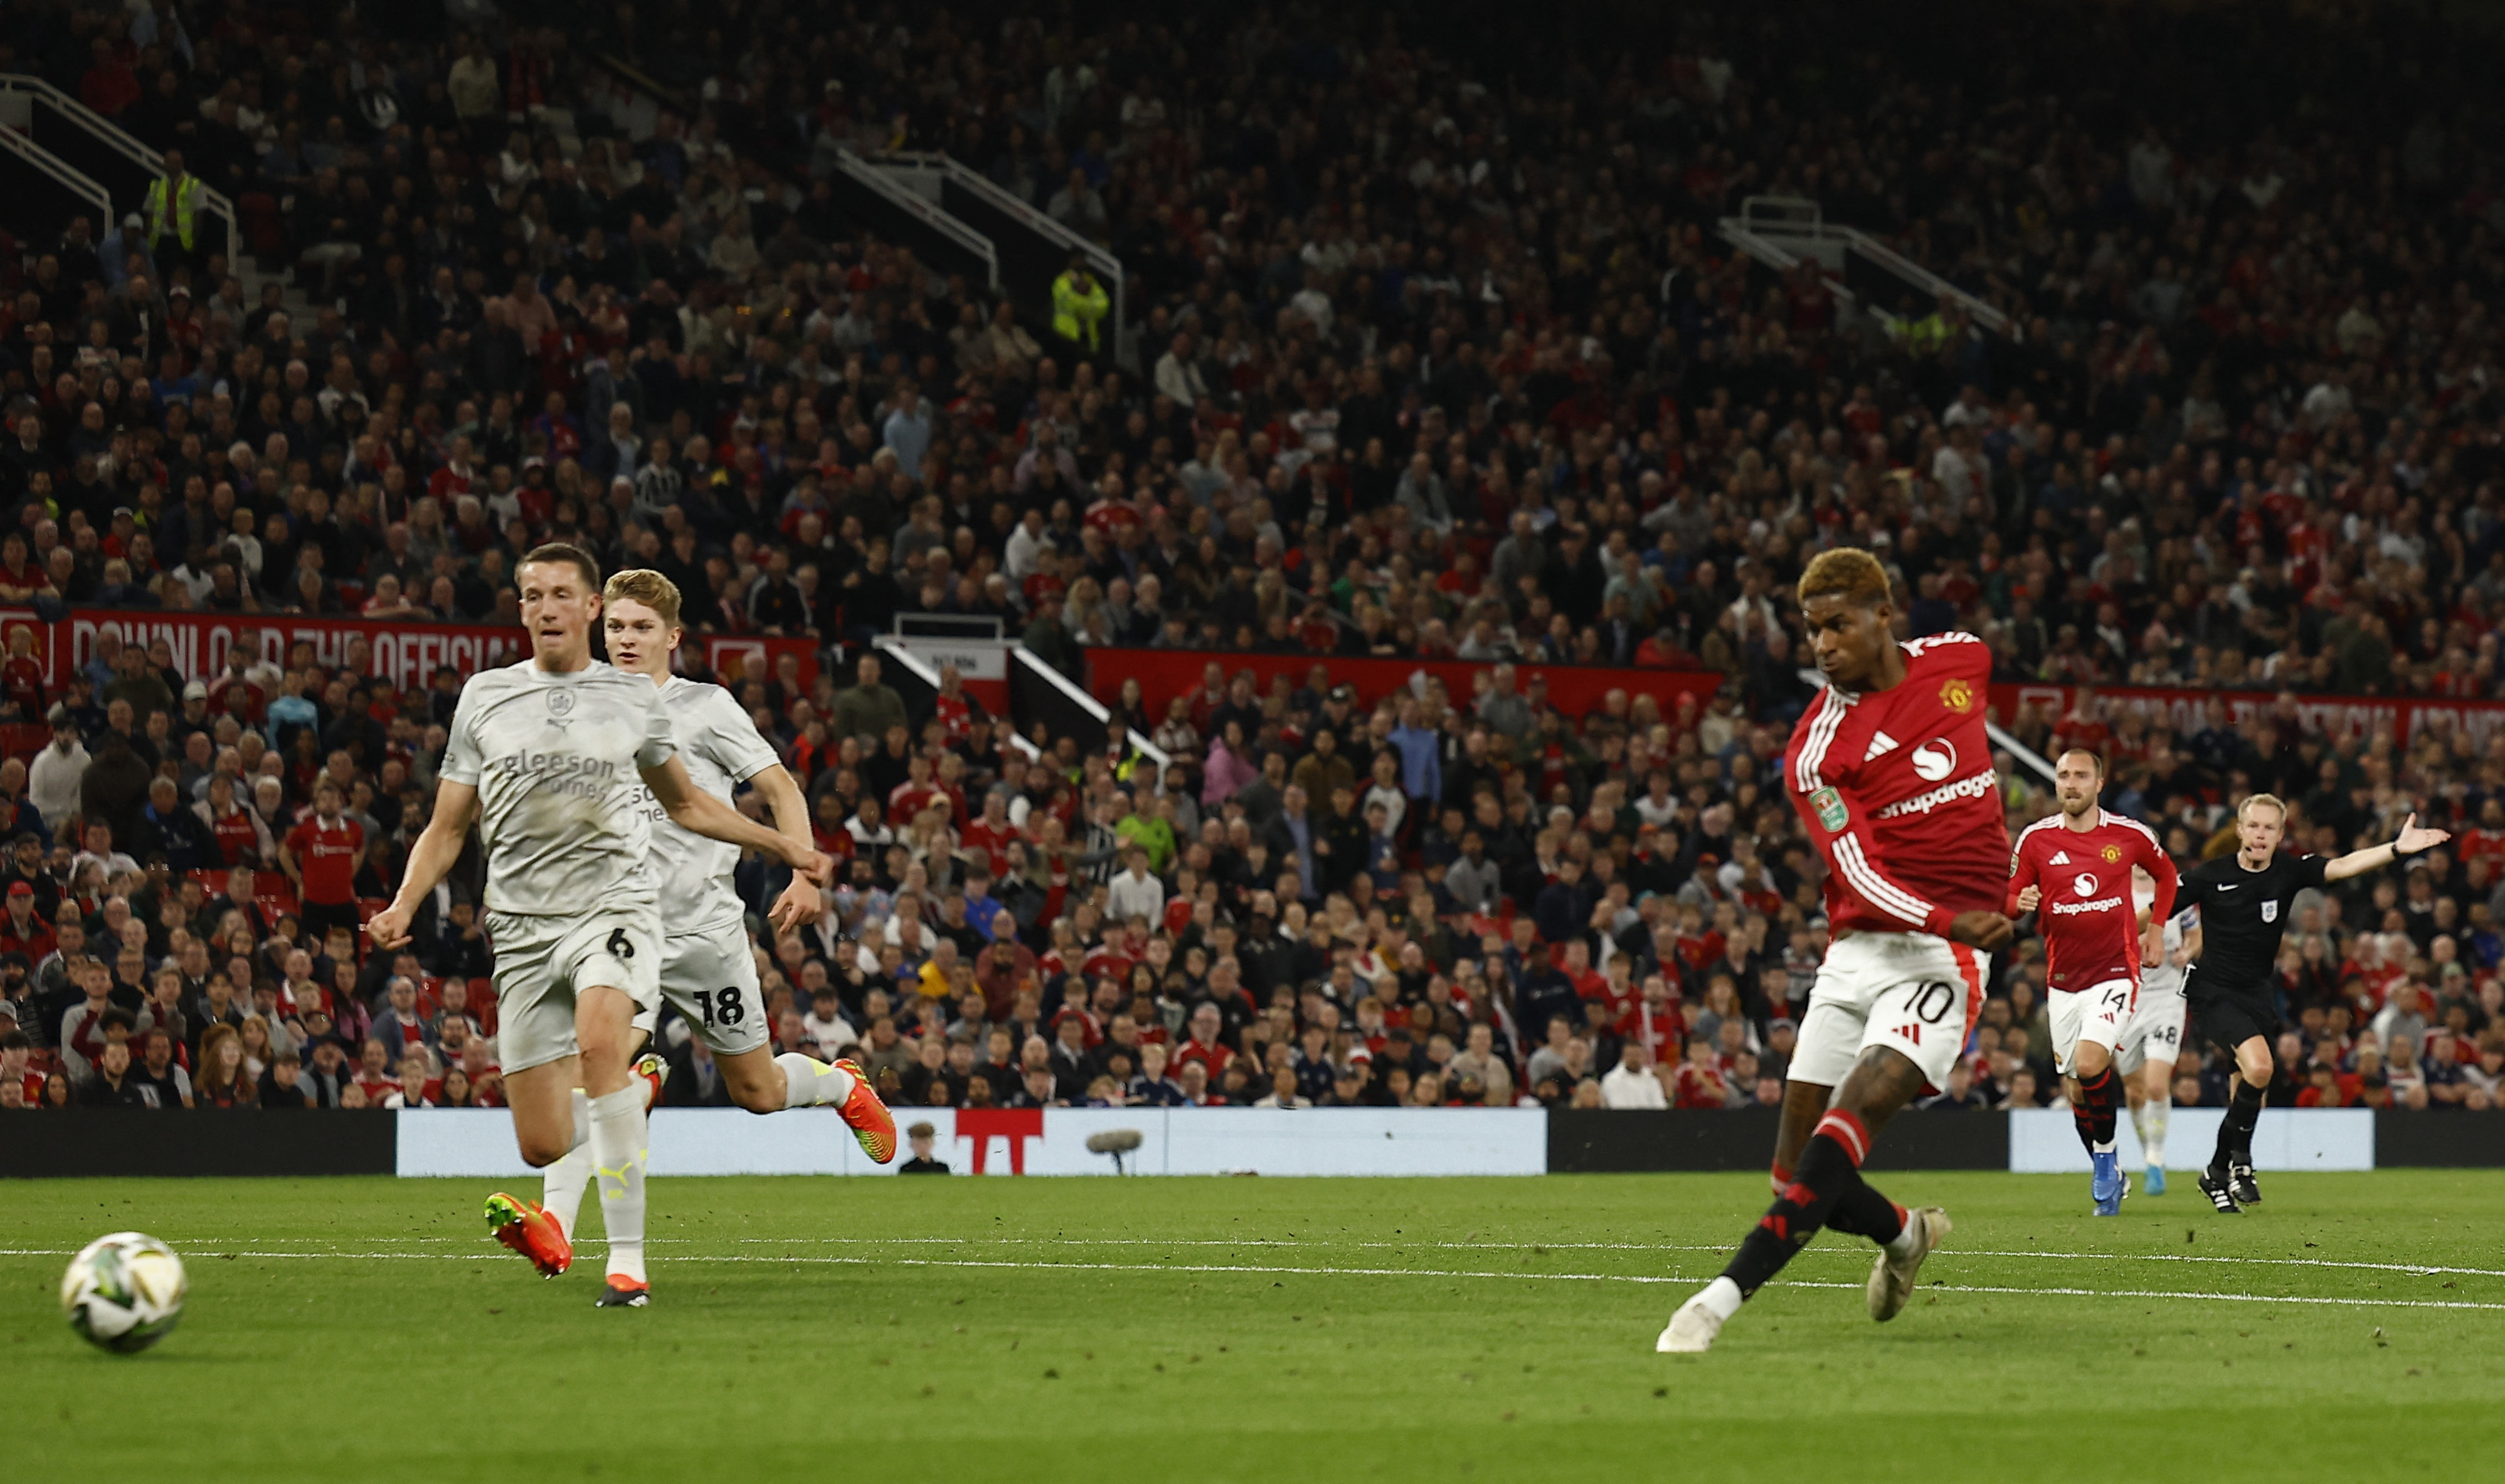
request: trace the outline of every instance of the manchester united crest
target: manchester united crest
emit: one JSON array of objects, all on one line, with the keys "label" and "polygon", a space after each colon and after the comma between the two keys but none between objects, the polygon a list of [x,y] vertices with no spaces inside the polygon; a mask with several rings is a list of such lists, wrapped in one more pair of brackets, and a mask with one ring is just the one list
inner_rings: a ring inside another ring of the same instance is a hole
[{"label": "manchester united crest", "polygon": [[1975,687],[1964,678],[1952,678],[1944,683],[1938,694],[1941,702],[1948,710],[1960,716],[1969,714],[1976,703]]},{"label": "manchester united crest", "polygon": [[2121,853],[2119,847],[2114,845],[2105,845],[2100,853],[2103,860],[2108,864],[2118,863]]}]

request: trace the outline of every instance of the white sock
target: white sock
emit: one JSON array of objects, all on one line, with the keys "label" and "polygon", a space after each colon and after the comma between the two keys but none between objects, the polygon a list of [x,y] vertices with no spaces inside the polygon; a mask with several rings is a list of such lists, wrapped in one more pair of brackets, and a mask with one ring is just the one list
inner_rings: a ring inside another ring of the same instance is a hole
[{"label": "white sock", "polygon": [[788,1052],[775,1057],[775,1064],[784,1071],[787,1080],[785,1109],[818,1106],[841,1106],[850,1096],[856,1081],[850,1074],[829,1063],[822,1063],[800,1052]]},{"label": "white sock", "polygon": [[2095,1143],[2092,1147],[2091,1152],[2095,1154],[2111,1154],[2115,1152],[2116,1141],[2112,1140],[2107,1140]]},{"label": "white sock", "polygon": [[1690,1300],[1714,1314],[1717,1319],[1726,1321],[1740,1310],[1746,1298],[1737,1284],[1727,1276],[1719,1276]]},{"label": "white sock", "polygon": [[543,1205],[556,1219],[570,1240],[574,1235],[582,1200],[591,1177],[591,1162],[587,1148],[590,1133],[589,1102],[582,1088],[573,1089],[574,1146],[560,1160],[545,1168]]},{"label": "white sock", "polygon": [[1912,1212],[1907,1212],[1901,1230],[1896,1237],[1882,1245],[1892,1255],[1903,1257],[1911,1254],[1919,1235],[1916,1218]]},{"label": "white sock", "polygon": [[625,1088],[590,1100],[590,1152],[599,1186],[608,1250],[607,1273],[645,1283],[644,1240],[646,1219],[645,1178],[647,1132],[646,1088],[631,1084]]},{"label": "white sock", "polygon": [[2152,1098],[2142,1105],[2136,1121],[2147,1166],[2162,1168],[2166,1162],[2165,1148],[2171,1100]]}]

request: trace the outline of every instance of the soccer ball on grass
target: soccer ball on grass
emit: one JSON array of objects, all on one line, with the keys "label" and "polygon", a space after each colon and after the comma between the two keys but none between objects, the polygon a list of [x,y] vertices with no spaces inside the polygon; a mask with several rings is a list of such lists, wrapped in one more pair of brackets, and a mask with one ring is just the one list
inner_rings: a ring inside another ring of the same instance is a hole
[{"label": "soccer ball on grass", "polygon": [[164,1243],[139,1232],[119,1232],[100,1237],[76,1254],[63,1276],[60,1295],[65,1316],[73,1328],[91,1343],[110,1351],[126,1354],[146,1350],[173,1330],[180,1317],[188,1287],[182,1261]]}]

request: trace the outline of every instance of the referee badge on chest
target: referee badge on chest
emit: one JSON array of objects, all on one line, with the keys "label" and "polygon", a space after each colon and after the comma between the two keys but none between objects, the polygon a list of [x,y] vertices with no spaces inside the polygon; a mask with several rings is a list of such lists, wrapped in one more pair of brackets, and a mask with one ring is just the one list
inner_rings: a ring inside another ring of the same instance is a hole
[{"label": "referee badge on chest", "polygon": [[2261,921],[2266,924],[2273,923],[2276,920],[2279,903],[2275,900],[2265,900],[2261,904]]}]

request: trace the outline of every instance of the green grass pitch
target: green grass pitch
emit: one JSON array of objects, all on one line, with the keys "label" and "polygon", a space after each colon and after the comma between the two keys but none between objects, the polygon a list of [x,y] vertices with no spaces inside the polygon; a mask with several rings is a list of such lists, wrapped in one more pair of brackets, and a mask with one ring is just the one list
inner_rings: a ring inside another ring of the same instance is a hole
[{"label": "green grass pitch", "polygon": [[[1826,1234],[1735,1320],[1708,1357],[1656,1357],[1654,1335],[1764,1205],[1762,1176],[1561,1177],[1508,1180],[678,1180],[653,1183],[653,1308],[595,1312],[598,1244],[550,1283],[484,1237],[481,1183],[372,1180],[33,1182],[0,1186],[0,1351],[13,1475],[40,1479],[618,1481],[733,1478],[1306,1481],[1351,1479],[2017,1480],[2080,1470],[2213,1478],[2452,1476],[2492,1450],[2505,1351],[2505,1178],[2468,1171],[2267,1177],[2262,1208],[2219,1219],[2188,1187],[2091,1219],[2083,1179],[1979,1174],[1880,1176],[1898,1200],[1944,1203],[1958,1226],[1911,1308],[1885,1327],[1863,1315],[1867,1244]],[[59,1318],[54,1287],[70,1251],[122,1227],[158,1234],[185,1255],[193,1284],[183,1326],[154,1352],[123,1359],[86,1347]]]}]

